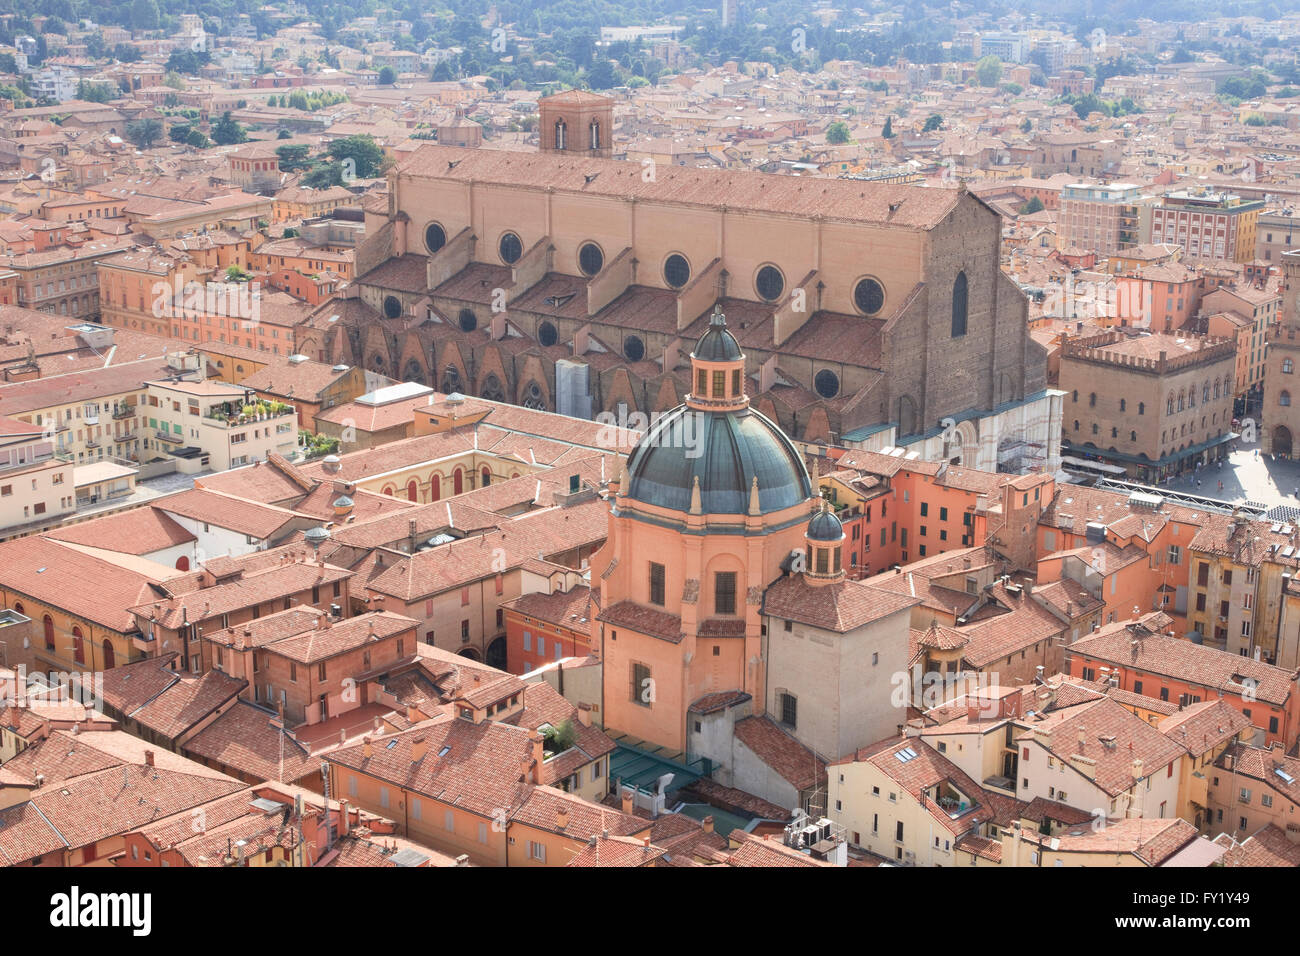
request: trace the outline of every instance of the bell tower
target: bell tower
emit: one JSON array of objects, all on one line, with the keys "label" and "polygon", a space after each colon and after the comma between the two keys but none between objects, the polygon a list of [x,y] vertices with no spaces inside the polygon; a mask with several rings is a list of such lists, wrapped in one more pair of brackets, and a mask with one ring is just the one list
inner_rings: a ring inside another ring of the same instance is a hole
[{"label": "bell tower", "polygon": [[569,90],[539,99],[540,147],[542,151],[556,151],[588,157],[612,158],[613,99],[584,90]]}]

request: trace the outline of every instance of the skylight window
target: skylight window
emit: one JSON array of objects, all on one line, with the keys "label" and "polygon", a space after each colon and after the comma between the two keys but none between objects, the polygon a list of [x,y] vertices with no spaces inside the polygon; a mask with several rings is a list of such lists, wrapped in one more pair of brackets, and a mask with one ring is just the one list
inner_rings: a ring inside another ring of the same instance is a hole
[{"label": "skylight window", "polygon": [[913,748],[908,747],[895,753],[895,757],[901,762],[907,762],[917,757],[917,754]]}]

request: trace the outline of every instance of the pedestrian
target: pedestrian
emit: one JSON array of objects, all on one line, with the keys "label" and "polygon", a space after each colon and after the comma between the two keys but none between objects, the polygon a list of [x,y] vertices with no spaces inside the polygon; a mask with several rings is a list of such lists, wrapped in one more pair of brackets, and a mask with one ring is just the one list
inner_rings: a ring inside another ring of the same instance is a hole
[{"label": "pedestrian", "polygon": [[1221,479],[1218,483],[1218,490],[1221,494],[1223,490],[1223,483]]}]

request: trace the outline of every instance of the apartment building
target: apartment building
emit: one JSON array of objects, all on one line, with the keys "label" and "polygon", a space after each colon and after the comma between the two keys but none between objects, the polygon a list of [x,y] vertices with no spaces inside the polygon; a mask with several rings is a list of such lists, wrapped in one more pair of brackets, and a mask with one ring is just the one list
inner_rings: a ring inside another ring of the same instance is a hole
[{"label": "apartment building", "polygon": [[1165,193],[1160,204],[1151,211],[1150,234],[1144,241],[1179,245],[1190,257],[1235,262],[1248,262],[1255,258],[1258,217],[1264,206],[1263,200],[1247,200],[1237,194],[1206,190],[1197,192],[1182,190]]},{"label": "apartment building", "polygon": [[215,381],[152,380],[144,383],[145,393],[139,414],[142,429],[147,421],[148,432],[143,440],[143,450],[163,453],[177,460],[179,469],[189,473],[205,470],[223,471],[266,460],[272,454],[294,457],[297,446],[297,413],[292,405],[260,401],[252,390]]},{"label": "apartment building", "polygon": [[1059,223],[1060,234],[1066,246],[1094,251],[1106,257],[1122,248],[1135,245],[1140,241],[1138,226],[1138,202],[1142,198],[1139,185],[1128,183],[1099,184],[1076,183],[1065,186],[1062,190]]},{"label": "apartment building", "polygon": [[11,418],[0,416],[0,536],[11,536],[23,533],[24,528],[43,525],[52,520],[75,512],[77,504],[74,483],[74,466],[66,457],[56,454],[54,441],[45,428]]}]

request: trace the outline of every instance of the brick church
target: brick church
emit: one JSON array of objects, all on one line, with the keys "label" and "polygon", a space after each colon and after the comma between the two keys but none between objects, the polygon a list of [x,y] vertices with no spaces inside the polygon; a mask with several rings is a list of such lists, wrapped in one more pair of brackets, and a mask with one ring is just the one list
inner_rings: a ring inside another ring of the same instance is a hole
[{"label": "brick church", "polygon": [[1000,218],[967,191],[615,161],[612,100],[573,90],[540,101],[541,148],[534,153],[427,145],[389,174],[388,188],[366,204],[366,238],[357,251],[356,278],[345,294],[322,305],[299,335],[299,351],[326,362],[344,362],[434,387],[578,416],[651,414],[677,407],[691,388],[688,355],[718,305],[746,354],[746,388],[756,407],[795,439],[878,450],[896,449],[991,470],[1056,470],[1059,464],[1061,394],[1045,387],[1046,352],[1028,335],[1026,299],[999,268]]}]

